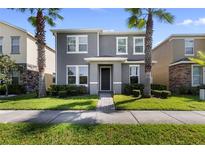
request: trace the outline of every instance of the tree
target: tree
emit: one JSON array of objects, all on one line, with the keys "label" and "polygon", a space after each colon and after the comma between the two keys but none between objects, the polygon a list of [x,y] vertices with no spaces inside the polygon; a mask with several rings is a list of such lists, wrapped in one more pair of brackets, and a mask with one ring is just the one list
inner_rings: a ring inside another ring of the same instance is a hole
[{"label": "tree", "polygon": [[174,16],[172,15],[164,9],[150,8],[130,8],[125,10],[131,14],[131,15],[128,19],[128,27],[131,28],[136,28],[141,29],[145,28],[146,29],[145,40],[145,84],[144,93],[145,97],[151,97],[151,77],[152,61],[152,57],[151,53],[152,47],[153,31],[153,27],[154,21],[153,23],[153,18],[155,18],[159,19],[160,22],[173,23],[174,21]]},{"label": "tree", "polygon": [[198,51],[197,53],[197,57],[190,57],[189,59],[193,62],[199,64],[201,66],[205,67],[205,53],[201,51]]},{"label": "tree", "polygon": [[0,78],[1,84],[5,85],[6,92],[6,96],[8,96],[8,85],[11,84],[12,80],[11,76],[12,70],[13,72],[16,68],[17,70],[17,65],[15,64],[15,60],[14,62],[8,55],[1,55],[0,58]]},{"label": "tree", "polygon": [[63,20],[63,17],[60,15],[59,14],[60,9],[54,8],[29,8],[31,9],[16,9],[22,12],[24,12],[27,10],[31,13],[31,15],[28,19],[29,22],[34,26],[36,30],[35,34],[37,46],[38,54],[38,60],[37,58],[38,64],[39,77],[38,90],[38,95],[39,97],[43,97],[46,95],[45,78],[45,65],[46,61],[45,56],[45,45],[46,47],[45,38],[45,27],[46,23],[52,27],[56,25],[57,24],[53,21],[57,19]]}]

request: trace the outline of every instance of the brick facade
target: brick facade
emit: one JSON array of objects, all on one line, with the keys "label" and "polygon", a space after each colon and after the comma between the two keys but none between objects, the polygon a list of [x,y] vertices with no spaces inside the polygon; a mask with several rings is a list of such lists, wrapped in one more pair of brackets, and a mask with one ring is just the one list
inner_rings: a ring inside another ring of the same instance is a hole
[{"label": "brick facade", "polygon": [[169,69],[169,89],[172,91],[177,91],[178,88],[182,86],[185,87],[191,87],[192,78],[191,75],[192,75],[191,68],[191,64],[177,64],[179,65],[170,66]]}]

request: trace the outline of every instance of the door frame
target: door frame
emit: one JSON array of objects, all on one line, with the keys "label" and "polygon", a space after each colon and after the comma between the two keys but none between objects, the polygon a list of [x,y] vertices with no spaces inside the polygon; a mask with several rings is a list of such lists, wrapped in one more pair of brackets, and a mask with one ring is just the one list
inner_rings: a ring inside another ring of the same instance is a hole
[{"label": "door frame", "polygon": [[[112,87],[111,89],[111,79],[112,81],[111,76],[112,78],[111,73],[111,68],[113,67],[109,66],[100,66],[100,91],[111,91]],[[101,79],[102,71],[101,73],[102,68],[109,68],[110,70],[110,89],[108,90],[102,90],[101,87],[101,83],[102,83]]]}]

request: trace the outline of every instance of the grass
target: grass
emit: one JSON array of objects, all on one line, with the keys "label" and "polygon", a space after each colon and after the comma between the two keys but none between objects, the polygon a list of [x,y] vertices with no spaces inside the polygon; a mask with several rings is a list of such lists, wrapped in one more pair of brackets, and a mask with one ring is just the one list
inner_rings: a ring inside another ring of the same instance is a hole
[{"label": "grass", "polygon": [[78,110],[76,109],[83,110],[88,110],[95,109],[97,104],[98,98],[97,96],[80,96],[65,98],[59,98],[49,97],[41,98],[37,98],[35,94],[25,94],[27,95],[23,95],[9,98],[0,99],[0,109],[16,109],[21,110],[19,109],[28,110],[44,109],[49,110],[59,110],[64,109],[62,110],[71,109]]},{"label": "grass", "polygon": [[115,125],[111,124],[89,125],[65,124],[48,125],[42,124],[17,123],[15,124],[0,124],[0,144],[63,144],[121,144],[119,145],[126,144],[205,144],[205,125],[170,125],[166,124],[154,125]]},{"label": "grass", "polygon": [[169,99],[151,98],[146,98],[138,99],[132,96],[120,95],[115,95],[114,98],[115,105],[117,109],[137,110],[190,110],[205,110],[205,101],[200,101],[197,96],[174,96],[167,98]]}]

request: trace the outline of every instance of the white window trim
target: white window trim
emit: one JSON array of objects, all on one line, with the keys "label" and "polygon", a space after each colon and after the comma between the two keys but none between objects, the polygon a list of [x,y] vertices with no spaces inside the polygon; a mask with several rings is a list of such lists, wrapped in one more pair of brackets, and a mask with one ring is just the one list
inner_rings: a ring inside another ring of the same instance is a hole
[{"label": "white window trim", "polygon": [[[88,35],[67,35],[66,40],[67,38],[66,43],[67,47],[66,48],[66,53],[69,54],[83,54],[88,53],[88,42],[83,44],[87,44],[87,50],[85,51],[79,51],[79,37],[87,37],[87,42],[88,40]],[[76,41],[76,49],[75,47],[76,51],[69,52],[68,49],[68,38],[70,37],[75,37]]]},{"label": "white window trim", "polygon": [[[185,56],[194,56],[194,42],[195,42],[193,38],[188,38],[184,39],[184,52]],[[186,54],[186,40],[193,40],[193,54]]]},{"label": "white window trim", "polygon": [[129,84],[131,84],[130,79],[131,75],[130,74],[130,67],[138,67],[138,75],[139,85],[140,83],[140,65],[129,65]]},{"label": "white window trim", "polygon": [[[13,55],[17,54],[20,54],[21,46],[21,36],[11,36],[11,54],[15,54]],[[13,46],[12,42],[12,38],[16,38],[14,37],[19,38],[19,52],[17,53],[13,53],[12,50],[12,46]]]},{"label": "white window trim", "polygon": [[[191,80],[192,84],[192,87],[196,87],[201,85],[199,84],[195,85],[193,82],[193,67],[197,66],[201,66],[197,64],[192,64],[191,69],[192,75],[191,73],[191,78],[192,82]],[[203,74],[202,75],[203,77]]]},{"label": "white window trim", "polygon": [[88,86],[88,74],[87,77],[87,84],[80,84],[79,81],[79,76],[80,78],[79,71],[79,67],[86,67],[88,70],[88,65],[66,65],[66,83],[68,86],[68,67],[75,67],[76,71],[76,83],[74,84],[69,84],[72,85],[79,85]]},{"label": "white window trim", "polygon": [[[128,53],[128,37],[116,37],[116,55],[127,55]],[[118,50],[118,40],[120,39],[126,39],[126,53],[119,53]]]},{"label": "white window trim", "polygon": [[[144,55],[145,53],[145,37],[133,37],[133,55]],[[136,53],[135,48],[136,44],[135,43],[135,39],[143,39],[143,53]]]}]

